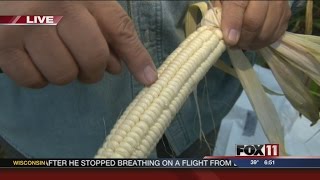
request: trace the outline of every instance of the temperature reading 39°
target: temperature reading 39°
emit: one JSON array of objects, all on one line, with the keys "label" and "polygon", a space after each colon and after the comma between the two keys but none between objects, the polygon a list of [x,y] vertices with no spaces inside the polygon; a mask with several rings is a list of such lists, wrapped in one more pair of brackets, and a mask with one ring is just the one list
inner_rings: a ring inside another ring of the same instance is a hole
[{"label": "temperature reading 39\u00b0", "polygon": [[250,165],[257,165],[259,162],[259,160],[250,160]]}]

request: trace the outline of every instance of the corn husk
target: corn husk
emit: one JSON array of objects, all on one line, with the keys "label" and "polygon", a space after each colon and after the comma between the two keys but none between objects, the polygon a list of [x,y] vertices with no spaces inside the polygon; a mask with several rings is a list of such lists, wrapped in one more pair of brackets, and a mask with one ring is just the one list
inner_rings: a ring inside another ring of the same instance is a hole
[{"label": "corn husk", "polygon": [[254,109],[257,115],[259,121],[264,131],[267,136],[270,143],[279,144],[280,154],[282,156],[286,155],[284,144],[284,136],[282,127],[276,110],[270,99],[267,96],[258,78],[257,77],[255,72],[247,58],[241,50],[235,50],[227,49],[232,63],[240,81]]},{"label": "corn husk", "polygon": [[316,36],[297,34],[286,32],[280,40],[270,46],[271,51],[266,48],[259,51],[267,61],[287,98],[296,109],[310,120],[313,126],[319,119],[319,98],[309,90],[309,88],[302,78],[307,79],[311,79],[318,85],[320,85],[320,38]]},{"label": "corn husk", "polygon": [[[314,98],[309,89],[305,84],[303,78],[307,79],[309,78],[313,80],[316,84],[320,85],[320,38],[312,35],[302,35],[286,32],[281,39],[271,45],[269,53],[272,53],[271,57],[277,58],[278,60],[270,62],[273,69],[273,73],[275,74],[276,78],[284,92],[287,98],[296,109],[310,120],[312,125],[316,123],[319,119],[319,107],[318,98]],[[221,21],[220,16],[221,11],[215,7],[213,10],[209,10],[206,15],[202,20],[201,25],[213,24],[214,27],[219,27]],[[217,67],[234,76],[234,73],[220,63],[215,65]],[[264,88],[267,93],[268,89]]]},{"label": "corn husk", "polygon": [[[310,67],[304,68],[298,65],[298,68],[301,67],[300,69],[310,77],[313,81],[319,85],[320,85],[320,73],[319,75],[320,69],[319,70],[320,62],[320,51],[319,53],[320,47],[320,42],[316,43],[308,40],[299,35],[299,36],[296,35],[292,33],[287,33],[282,37],[281,41],[286,44],[288,44],[293,47],[290,51],[299,51],[308,52],[308,54],[306,53],[302,54],[307,57],[307,61],[305,65]],[[318,70],[316,72],[310,71],[310,69],[314,69]],[[313,36],[314,39],[319,39],[319,37],[317,37]],[[288,61],[287,57],[285,59]]]},{"label": "corn husk", "polygon": [[[213,65],[217,68],[234,77],[234,78],[238,78],[238,77],[234,69],[225,63],[221,60],[219,60]],[[270,89],[266,86],[265,87],[262,83],[263,88],[265,92],[271,95],[284,96],[284,94],[276,92]]]},{"label": "corn husk", "polygon": [[[304,115],[311,121],[311,125],[314,125],[319,119],[318,101],[311,93],[305,84],[303,78],[310,78],[319,85],[320,83],[320,52],[320,41],[319,37],[308,35],[304,36],[286,32],[282,38],[264,50],[262,50],[262,54],[271,68],[285,95],[290,102],[298,111]],[[239,50],[230,50],[229,48],[228,52],[237,75],[258,117],[260,123],[270,143],[280,144],[282,150],[281,155],[285,155],[285,151],[283,143],[283,130],[275,109],[273,105],[266,95],[261,84],[257,78],[253,69],[243,53]],[[216,27],[219,27],[221,12],[216,8],[208,11],[202,20],[201,25],[209,25],[211,24]],[[233,71],[225,67],[220,64],[216,64],[215,66],[234,76]]]},{"label": "corn husk", "polygon": [[304,74],[291,65],[285,60],[280,56],[274,53],[269,47],[258,50],[265,59],[272,71],[274,75],[285,95],[290,102],[295,108],[309,119],[311,120],[312,124],[315,124],[319,118],[319,112],[317,107],[315,98],[311,94],[309,90],[305,85],[302,78]]},{"label": "corn husk", "polygon": [[[317,43],[315,44],[320,44],[320,40],[318,36],[311,35],[297,34],[296,34],[292,33],[292,34],[294,34],[294,36],[302,38],[310,42]],[[285,33],[288,34],[288,33],[291,34],[291,33],[287,32]]]},{"label": "corn husk", "polygon": [[305,73],[310,76],[314,77],[316,81],[320,78],[320,63],[312,53],[302,46],[301,46],[297,44],[289,43],[280,40],[269,46],[273,49],[287,60],[292,65]]},{"label": "corn husk", "polygon": [[305,34],[312,34],[313,26],[313,0],[309,0],[307,1],[306,10],[306,16],[305,14],[306,18],[305,29]]}]

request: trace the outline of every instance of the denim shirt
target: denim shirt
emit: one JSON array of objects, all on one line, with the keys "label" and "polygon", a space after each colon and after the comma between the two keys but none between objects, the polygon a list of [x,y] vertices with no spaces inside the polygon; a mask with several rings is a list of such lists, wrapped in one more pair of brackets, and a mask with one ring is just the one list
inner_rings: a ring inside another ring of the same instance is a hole
[{"label": "denim shirt", "polygon": [[[36,90],[19,87],[4,74],[0,74],[0,136],[26,157],[47,158],[89,158],[93,157],[112,128],[121,113],[144,86],[135,81],[126,68],[122,73],[116,76],[106,73],[102,81],[92,85],[83,84],[77,81],[65,86],[49,85],[42,89]],[[195,99],[192,95],[188,98],[165,133],[168,140],[175,154],[180,154],[199,138],[200,129],[205,133],[213,132],[218,133],[221,120],[232,107],[243,89],[238,80],[213,67],[199,84],[197,88],[197,98],[199,105],[202,124],[200,128]],[[158,68],[164,60],[178,45],[185,37],[183,26],[186,10],[191,1],[121,1],[120,3],[134,21],[139,36],[144,45],[151,55]],[[222,58],[225,62],[229,63],[225,53]],[[255,57],[253,53],[251,59]]]}]

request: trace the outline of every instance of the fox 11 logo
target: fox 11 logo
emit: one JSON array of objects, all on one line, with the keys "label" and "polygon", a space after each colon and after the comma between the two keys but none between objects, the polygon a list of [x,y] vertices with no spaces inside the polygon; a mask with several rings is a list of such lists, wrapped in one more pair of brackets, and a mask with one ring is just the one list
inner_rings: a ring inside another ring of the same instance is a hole
[{"label": "fox 11 logo", "polygon": [[277,144],[265,144],[261,145],[236,145],[236,156],[279,156],[279,145]]}]

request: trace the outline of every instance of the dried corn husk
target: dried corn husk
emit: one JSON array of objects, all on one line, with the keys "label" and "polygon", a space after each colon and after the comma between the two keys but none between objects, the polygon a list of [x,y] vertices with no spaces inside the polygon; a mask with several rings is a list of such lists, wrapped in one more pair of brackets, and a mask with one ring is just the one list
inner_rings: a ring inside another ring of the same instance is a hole
[{"label": "dried corn husk", "polygon": [[273,44],[270,47],[273,49],[287,60],[288,60],[288,64],[289,63],[305,73],[310,76],[320,77],[320,64],[318,60],[307,49],[297,44],[290,43],[290,44],[284,41],[278,41]]},{"label": "dried corn husk", "polygon": [[267,136],[270,143],[279,144],[280,148],[280,155],[282,156],[286,155],[284,144],[284,136],[282,127],[276,110],[270,99],[269,99],[264,91],[262,86],[256,75],[256,74],[249,61],[241,50],[235,50],[227,49],[232,63],[236,71],[240,81],[250,101],[258,117],[260,123],[264,131]]},{"label": "dried corn husk", "polygon": [[305,30],[305,34],[312,34],[313,26],[313,0],[309,0],[307,1],[306,12],[306,17]]},{"label": "dried corn husk", "polygon": [[310,120],[314,125],[319,119],[319,98],[315,98],[310,92],[307,84],[303,82],[302,77],[306,77],[312,79],[316,84],[320,85],[320,38],[316,36],[297,34],[286,32],[279,41],[269,46],[273,49],[269,51],[266,49],[260,50],[261,54],[267,61],[277,79],[287,98],[296,109]]},{"label": "dried corn husk", "polygon": [[[295,108],[309,119],[314,125],[319,119],[318,101],[309,91],[308,87],[306,87],[302,78],[306,76],[310,78],[320,85],[320,38],[309,35],[300,35],[287,32],[282,38],[267,48],[261,50],[261,54],[267,61],[287,98]],[[263,89],[254,72],[249,62],[245,61],[245,56],[241,50],[228,50],[233,65],[237,75],[253,106],[258,116],[260,124],[261,124],[270,142],[277,143],[283,146],[283,131],[280,122],[273,105],[263,92]],[[201,25],[213,24],[213,26],[218,27],[221,20],[220,16],[221,10],[214,8],[213,10],[209,10],[203,19]],[[215,66],[229,73],[233,71],[217,63]],[[285,154],[285,152],[281,152],[281,154]]]},{"label": "dried corn husk", "polygon": [[[291,59],[292,61],[296,60],[297,62],[292,64],[294,65],[298,68],[305,73],[319,85],[320,85],[320,51],[319,53],[320,47],[320,42],[318,43],[314,43],[302,37],[304,36],[296,36],[295,34],[291,33],[287,33],[282,37],[281,42],[282,40],[283,44],[287,44],[291,47],[292,47],[288,53],[295,51],[296,52],[306,52],[308,53],[303,53],[301,54],[305,57],[299,60],[298,56],[297,59]],[[303,66],[297,66],[298,63],[305,65]],[[286,58],[284,58],[288,61],[290,61],[290,59]]]},{"label": "dried corn husk", "polygon": [[276,79],[284,92],[284,93],[287,98],[296,109],[303,114],[309,119],[311,120],[313,124],[319,119],[319,115],[316,103],[314,98],[309,91],[309,90],[305,85],[302,79],[303,73],[292,66],[281,57],[276,55],[271,49],[267,47],[260,50],[259,51],[265,59],[272,71]]},{"label": "dried corn husk", "polygon": [[[267,96],[250,63],[244,54],[241,50],[234,50],[228,49],[228,52],[231,59],[232,64],[241,83],[252,105],[256,112],[259,121],[270,143],[280,144],[280,155],[286,155],[284,144],[284,139],[283,130],[276,110],[270,99]],[[220,27],[221,17],[221,9],[215,8],[209,10],[206,14],[202,20],[201,25],[211,25],[215,27]],[[224,71],[233,72],[229,69],[224,67],[219,64],[215,67],[221,67]]]}]

